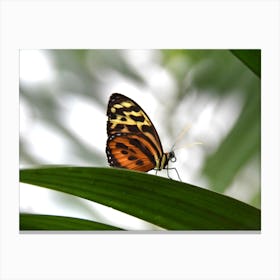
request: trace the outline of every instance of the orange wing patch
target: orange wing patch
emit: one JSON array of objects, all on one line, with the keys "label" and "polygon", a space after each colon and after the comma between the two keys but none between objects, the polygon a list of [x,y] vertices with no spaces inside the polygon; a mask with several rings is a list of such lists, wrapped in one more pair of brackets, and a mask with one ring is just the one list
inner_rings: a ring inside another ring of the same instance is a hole
[{"label": "orange wing patch", "polygon": [[156,164],[153,156],[150,149],[151,147],[150,143],[139,135],[127,134],[116,134],[108,138],[107,145],[107,155],[109,163],[112,166],[125,168],[135,170],[146,172],[154,168]]}]

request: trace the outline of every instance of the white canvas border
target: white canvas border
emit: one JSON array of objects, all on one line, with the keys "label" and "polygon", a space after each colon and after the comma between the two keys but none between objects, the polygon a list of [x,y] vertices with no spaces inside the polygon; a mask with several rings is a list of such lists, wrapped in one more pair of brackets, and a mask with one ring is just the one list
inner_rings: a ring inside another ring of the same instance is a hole
[{"label": "white canvas border", "polygon": [[[279,188],[280,184],[279,175],[279,111],[279,49],[279,1],[100,1],[1,1],[1,201],[1,245],[1,279],[250,279],[280,279],[279,258],[279,220]],[[171,48],[201,49],[216,48],[253,48],[262,49],[262,230],[260,234],[229,233],[209,234],[188,233],[184,234],[18,234],[18,130],[19,126],[18,85],[18,50],[24,48]]]}]

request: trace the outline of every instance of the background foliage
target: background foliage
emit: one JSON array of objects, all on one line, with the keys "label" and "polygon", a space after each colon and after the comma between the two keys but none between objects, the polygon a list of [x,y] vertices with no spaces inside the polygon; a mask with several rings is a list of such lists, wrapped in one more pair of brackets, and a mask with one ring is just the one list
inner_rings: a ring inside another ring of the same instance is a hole
[{"label": "background foliage", "polygon": [[[159,132],[162,142],[172,145],[179,131],[188,124],[193,125],[184,138],[193,141],[202,141],[204,145],[194,148],[185,148],[176,151],[177,161],[176,166],[183,180],[189,183],[237,198],[260,209],[260,108],[261,104],[260,83],[260,51],[256,50],[239,51],[217,50],[162,50],[140,51],[118,50],[50,50],[43,52],[51,66],[51,79],[33,83],[23,78],[27,70],[22,61],[21,68],[20,93],[21,119],[20,156],[21,167],[34,167],[47,164],[60,164],[90,166],[107,166],[104,150],[106,139],[106,108],[109,95],[113,92],[120,92],[127,95],[140,104],[150,116]],[[80,204],[83,212],[88,212],[93,220],[104,221],[100,214],[80,201],[73,201],[65,198],[58,200],[59,204],[66,205]],[[30,206],[22,205],[22,212],[37,212]],[[76,123],[77,115],[71,114],[79,105],[82,109],[78,112],[81,119]],[[96,112],[95,116],[88,114],[87,110]],[[21,58],[25,54],[21,50]]]}]

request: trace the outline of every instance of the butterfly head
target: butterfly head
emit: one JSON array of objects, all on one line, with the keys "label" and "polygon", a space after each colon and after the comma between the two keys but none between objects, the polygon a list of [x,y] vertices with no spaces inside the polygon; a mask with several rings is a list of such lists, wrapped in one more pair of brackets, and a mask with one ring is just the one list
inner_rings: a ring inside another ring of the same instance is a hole
[{"label": "butterfly head", "polygon": [[169,161],[174,162],[176,162],[176,157],[174,152],[173,150],[167,153],[164,153],[164,156],[162,160],[164,161],[164,167],[162,168],[165,168],[168,164]]}]

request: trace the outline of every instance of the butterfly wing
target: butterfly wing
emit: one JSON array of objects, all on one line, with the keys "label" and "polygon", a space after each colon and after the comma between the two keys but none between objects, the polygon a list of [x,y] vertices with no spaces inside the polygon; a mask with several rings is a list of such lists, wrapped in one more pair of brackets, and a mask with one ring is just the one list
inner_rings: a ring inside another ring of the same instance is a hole
[{"label": "butterfly wing", "polygon": [[[153,169],[159,163],[162,158],[163,154],[162,146],[157,132],[148,116],[138,104],[129,98],[121,94],[115,93],[110,96],[107,111],[108,120],[107,123],[107,130],[108,138],[106,151],[109,163],[111,166],[122,167],[135,170],[146,171]],[[135,157],[138,159],[129,160]],[[125,148],[121,144],[122,144],[129,148]],[[131,149],[135,151],[135,155],[131,150]],[[142,161],[144,164],[140,164]]]},{"label": "butterfly wing", "polygon": [[124,168],[146,172],[154,168],[156,164],[153,156],[150,150],[149,151],[150,144],[147,140],[139,135],[123,133],[121,134],[116,134],[112,135],[108,138],[106,150],[108,161],[111,166]]}]

